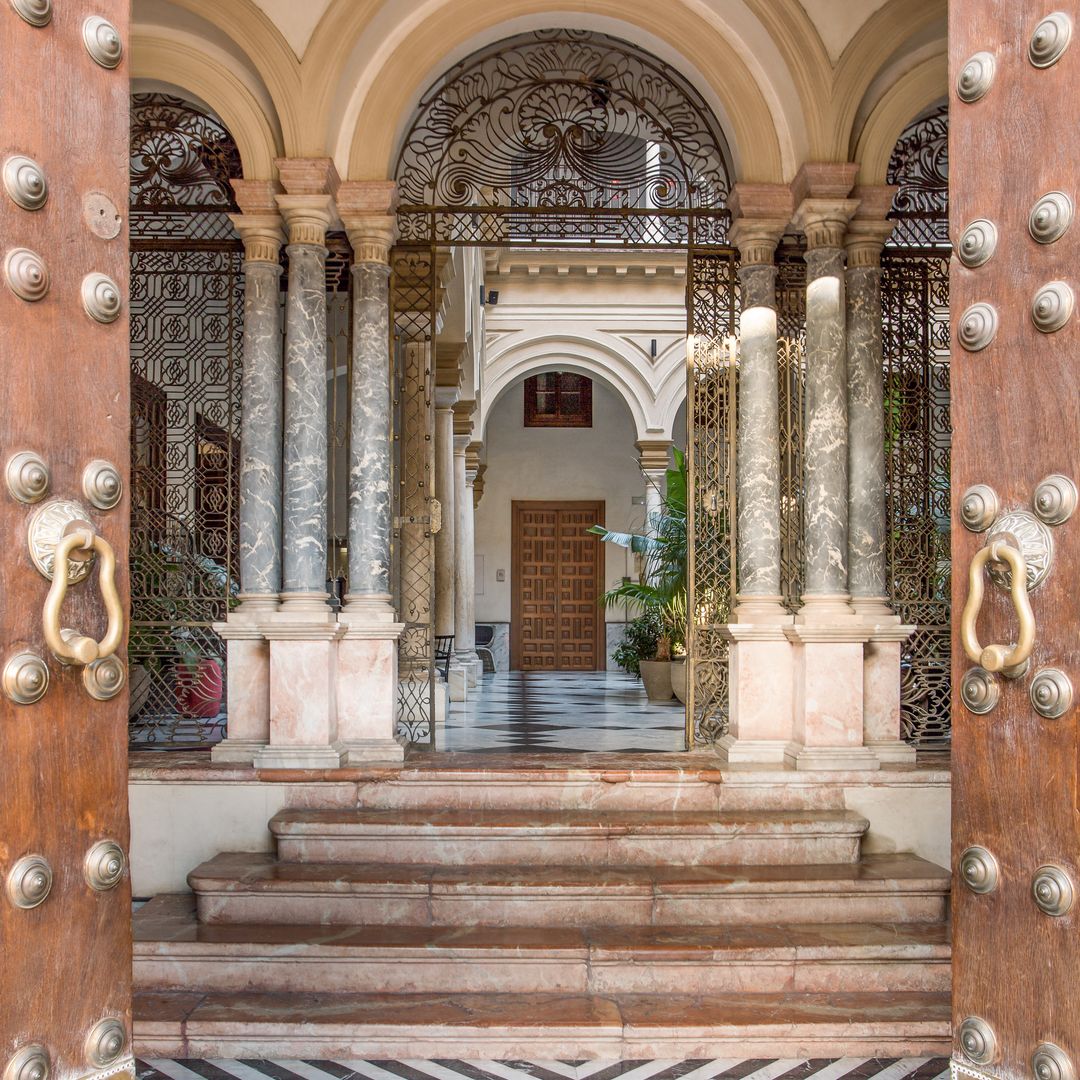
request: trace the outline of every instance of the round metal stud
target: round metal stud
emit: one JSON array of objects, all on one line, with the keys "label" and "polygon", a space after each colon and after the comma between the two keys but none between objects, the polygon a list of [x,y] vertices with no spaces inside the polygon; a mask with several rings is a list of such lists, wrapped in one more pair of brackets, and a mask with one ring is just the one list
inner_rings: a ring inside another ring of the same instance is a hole
[{"label": "round metal stud", "polygon": [[107,69],[114,69],[120,64],[123,54],[123,46],[119,33],[113,24],[101,16],[89,16],[83,21],[82,34],[85,47],[94,62]]},{"label": "round metal stud", "polygon": [[106,240],[114,239],[119,234],[123,224],[123,220],[113,200],[103,193],[94,191],[86,194],[83,201],[83,216],[84,222],[93,235]]},{"label": "round metal stud", "polygon": [[112,699],[122,690],[126,683],[126,673],[122,662],[115,654],[95,661],[83,668],[82,676],[84,687],[89,695],[96,700],[104,701]]},{"label": "round metal stud", "polygon": [[24,451],[16,454],[9,460],[5,469],[5,477],[8,489],[12,497],[23,503],[32,504],[41,500],[48,492],[50,481],[50,475],[48,467],[43,459],[33,452]]},{"label": "round metal stud", "polygon": [[1029,215],[1029,231],[1033,239],[1042,244],[1050,244],[1061,238],[1070,226],[1074,212],[1072,199],[1062,191],[1051,191],[1044,195],[1036,202]]},{"label": "round metal stud", "polygon": [[1073,699],[1073,690],[1071,682],[1066,674],[1058,669],[1047,668],[1036,672],[1029,688],[1029,695],[1033,708],[1041,715],[1049,719],[1059,719],[1071,707]]},{"label": "round metal stud", "polygon": [[958,331],[958,339],[963,348],[971,353],[982,350],[992,342],[996,334],[998,326],[998,317],[994,306],[984,302],[979,302],[968,307],[961,316]]},{"label": "round metal stud", "polygon": [[976,1064],[991,1064],[997,1056],[997,1040],[992,1028],[985,1020],[976,1016],[969,1016],[960,1024],[957,1035],[959,1044],[964,1054]]},{"label": "round metal stud", "polygon": [[1039,867],[1032,879],[1032,896],[1036,904],[1045,914],[1056,917],[1063,916],[1072,908],[1074,901],[1074,889],[1071,879],[1064,869],[1052,864]]},{"label": "round metal stud", "polygon": [[1075,511],[1078,503],[1078,490],[1076,485],[1069,477],[1059,474],[1052,474],[1041,481],[1035,491],[1033,499],[1033,508],[1037,517],[1047,525],[1055,526],[1060,525],[1067,521]]},{"label": "round metal stud", "polygon": [[20,652],[9,659],[5,665],[0,679],[5,696],[14,703],[25,705],[33,704],[42,699],[48,690],[50,679],[48,667],[44,660],[33,652]]},{"label": "round metal stud", "polygon": [[52,0],[11,0],[12,6],[16,12],[25,22],[35,27],[45,27],[51,20],[53,11],[52,6]]},{"label": "round metal stud", "polygon": [[960,507],[960,515],[964,527],[973,532],[983,532],[992,525],[1000,511],[1000,501],[996,493],[989,485],[977,484],[967,489],[962,496]]},{"label": "round metal stud", "polygon": [[5,160],[2,171],[4,188],[9,197],[19,206],[25,210],[32,211],[40,209],[47,201],[48,189],[44,174],[40,166],[30,158],[24,155],[12,155]]},{"label": "round metal stud", "polygon": [[[1054,548],[1052,533],[1035,515],[1025,510],[1016,510],[1001,515],[995,523],[993,531],[987,539],[988,545],[1000,539],[1019,549],[1025,557],[1027,573],[1028,591],[1032,592],[1045,580],[1051,569]],[[1011,572],[1006,564],[992,561],[988,565],[988,574],[996,584],[1007,591],[1011,586]]]},{"label": "round metal stud", "polygon": [[89,316],[97,322],[106,324],[115,321],[121,310],[121,297],[119,287],[111,278],[101,273],[93,272],[84,276],[81,287],[81,296],[84,308]]},{"label": "round metal stud", "polygon": [[981,715],[989,713],[997,706],[1000,696],[1000,689],[993,675],[981,667],[975,667],[964,673],[961,685],[961,698],[966,708],[974,714]]},{"label": "round metal stud", "polygon": [[111,462],[101,459],[95,459],[84,468],[82,479],[82,488],[85,496],[97,509],[110,510],[118,504],[123,494],[123,482],[118,470]]},{"label": "round metal stud", "polygon": [[123,1024],[119,1019],[110,1017],[98,1022],[91,1030],[86,1039],[85,1052],[87,1061],[94,1069],[104,1069],[115,1063],[119,1059],[126,1042],[126,1032]]},{"label": "round metal stud", "polygon": [[53,881],[52,868],[42,855],[32,854],[20,858],[9,871],[6,881],[6,891],[9,899],[15,907],[26,910],[35,908],[44,902],[50,893]]},{"label": "round metal stud", "polygon": [[98,842],[91,847],[84,858],[84,878],[92,889],[103,892],[113,889],[122,880],[126,864],[124,853],[121,847],[113,840],[104,840]]},{"label": "round metal stud", "polygon": [[32,1044],[21,1048],[8,1060],[3,1073],[3,1080],[48,1080],[50,1073],[50,1061],[48,1053],[42,1045]]},{"label": "round metal stud", "polygon": [[1038,23],[1029,41],[1028,56],[1032,65],[1038,68],[1046,68],[1056,63],[1068,46],[1071,39],[1072,21],[1066,12],[1058,11],[1048,15]]},{"label": "round metal stud", "polygon": [[957,80],[957,94],[962,102],[972,103],[980,99],[989,89],[993,82],[996,69],[996,63],[993,54],[982,50],[971,56],[963,66]]},{"label": "round metal stud", "polygon": [[1052,281],[1040,288],[1033,300],[1031,312],[1032,322],[1040,332],[1049,333],[1059,330],[1071,318],[1075,304],[1075,297],[1072,289],[1065,281]]},{"label": "round metal stud", "polygon": [[1036,1080],[1076,1080],[1076,1071],[1071,1059],[1067,1053],[1055,1044],[1051,1043],[1041,1043],[1032,1054],[1031,1064]]},{"label": "round metal stud", "polygon": [[979,218],[969,223],[962,233],[958,250],[958,255],[962,263],[969,268],[976,268],[986,263],[993,255],[996,249],[998,237],[996,226],[989,219]]},{"label": "round metal stud", "polygon": [[29,302],[39,301],[47,294],[49,287],[49,274],[42,258],[34,252],[25,248],[12,248],[4,258],[4,267],[5,276],[9,286],[19,298]]},{"label": "round metal stud", "polygon": [[975,894],[988,894],[996,889],[1000,879],[1000,870],[996,859],[986,848],[979,846],[970,846],[961,853],[959,865],[961,881]]}]

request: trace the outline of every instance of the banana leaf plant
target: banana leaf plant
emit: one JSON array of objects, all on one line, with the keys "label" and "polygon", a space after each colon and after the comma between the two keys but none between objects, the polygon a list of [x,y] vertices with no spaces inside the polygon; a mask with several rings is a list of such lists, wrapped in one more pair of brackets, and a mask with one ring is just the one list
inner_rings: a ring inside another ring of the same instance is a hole
[{"label": "banana leaf plant", "polygon": [[674,466],[666,471],[666,491],[660,511],[649,514],[642,533],[617,532],[597,525],[587,530],[608,542],[624,548],[643,557],[642,580],[624,582],[603,594],[600,602],[607,606],[622,604],[641,612],[651,611],[659,614],[662,624],[655,659],[670,660],[673,652],[685,652],[687,621],[687,472],[685,453],[674,447]]}]

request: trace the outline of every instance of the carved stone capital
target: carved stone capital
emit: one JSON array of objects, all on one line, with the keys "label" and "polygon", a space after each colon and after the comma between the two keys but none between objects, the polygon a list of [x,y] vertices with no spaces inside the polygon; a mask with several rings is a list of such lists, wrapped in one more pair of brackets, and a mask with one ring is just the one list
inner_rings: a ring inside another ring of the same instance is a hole
[{"label": "carved stone capital", "polygon": [[474,399],[462,399],[454,404],[454,427],[455,441],[459,436],[467,439],[466,446],[471,440],[473,428],[472,417],[476,403]]},{"label": "carved stone capital", "polygon": [[823,248],[842,248],[848,225],[858,206],[858,201],[853,199],[821,198],[807,198],[802,201],[796,211],[794,221],[797,228],[806,235],[808,250]]},{"label": "carved stone capital", "polygon": [[397,237],[397,222],[394,216],[359,215],[342,213],[342,221],[354,253],[354,264],[374,263],[389,266],[390,251]]},{"label": "carved stone capital", "polygon": [[847,253],[847,265],[849,269],[875,268],[880,266],[882,249],[894,230],[895,221],[870,221],[854,218],[849,225],[844,242]]},{"label": "carved stone capital", "polygon": [[471,484],[475,481],[478,471],[481,467],[480,458],[480,454],[483,448],[483,443],[472,441],[466,449],[466,460],[467,480]]},{"label": "carved stone capital", "polygon": [[789,215],[782,218],[764,218],[742,217],[736,219],[729,231],[729,239],[732,245],[739,249],[741,265],[771,265],[774,260],[775,249],[790,220]]},{"label": "carved stone capital", "polygon": [[290,244],[303,244],[324,246],[327,230],[333,220],[332,197],[328,195],[290,195],[276,196],[277,204],[288,228],[288,239]]},{"label": "carved stone capital", "polygon": [[332,159],[328,157],[312,158],[300,157],[296,158],[276,158],[275,162],[281,183],[288,195],[335,195],[341,182]]},{"label": "carved stone capital", "polygon": [[640,440],[635,443],[638,450],[641,469],[645,472],[665,472],[670,466],[670,451],[673,444],[672,440]]},{"label": "carved stone capital", "polygon": [[278,265],[281,245],[285,242],[286,235],[282,220],[275,208],[274,212],[258,214],[230,214],[229,218],[244,244],[246,262],[262,262]]}]

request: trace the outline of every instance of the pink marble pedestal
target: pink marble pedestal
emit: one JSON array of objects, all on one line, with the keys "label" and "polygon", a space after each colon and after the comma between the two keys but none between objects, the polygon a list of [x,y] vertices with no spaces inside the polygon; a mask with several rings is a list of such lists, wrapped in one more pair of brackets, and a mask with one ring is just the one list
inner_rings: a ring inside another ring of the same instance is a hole
[{"label": "pink marble pedestal", "polygon": [[227,657],[227,719],[226,738],[211,749],[211,761],[249,764],[268,743],[270,736],[270,649],[263,631],[263,623],[277,607],[277,596],[272,596],[253,603],[245,601],[230,614],[226,622],[214,624],[213,628],[226,643]]},{"label": "pink marble pedestal", "polygon": [[347,606],[340,616],[344,634],[337,644],[337,732],[343,766],[378,762],[399,763],[404,760],[404,748],[396,739],[398,681],[398,640],[404,628],[402,624],[394,622],[389,611],[389,621],[351,614]]},{"label": "pink marble pedestal", "polygon": [[894,616],[887,622],[874,626],[865,647],[863,667],[863,682],[864,686],[863,713],[864,743],[882,763],[903,764],[914,764],[916,760],[916,749],[901,739],[900,676],[901,654],[902,645],[914,631],[915,627],[900,624],[900,619]]}]

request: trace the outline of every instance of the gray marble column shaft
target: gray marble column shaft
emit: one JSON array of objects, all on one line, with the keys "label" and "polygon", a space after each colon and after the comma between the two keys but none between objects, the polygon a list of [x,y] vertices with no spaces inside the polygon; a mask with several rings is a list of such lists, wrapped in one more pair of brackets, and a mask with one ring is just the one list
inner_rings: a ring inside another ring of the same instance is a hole
[{"label": "gray marble column shaft", "polygon": [[471,441],[470,436],[454,436],[454,483],[456,516],[454,594],[454,617],[455,651],[462,659],[472,659],[475,655],[474,601],[474,561],[473,494],[471,485],[467,484],[466,448]]},{"label": "gray marble column shaft", "polygon": [[777,358],[777,320],[775,294],[776,267],[773,263],[743,265],[739,271],[741,291],[740,352],[737,448],[738,602],[760,597],[779,604],[781,582],[779,420]]},{"label": "gray marble column shaft", "polygon": [[451,407],[437,406],[435,412],[435,494],[441,506],[441,527],[435,538],[435,633],[441,637],[455,634],[455,557],[456,509],[454,495],[454,458],[453,411]]},{"label": "gray marble column shaft", "polygon": [[846,345],[845,340],[844,254],[840,247],[822,246],[808,250],[805,256],[807,265],[805,430],[806,494],[805,525],[806,570],[804,597],[846,597],[848,590],[847,557],[848,532],[847,513],[848,470]]},{"label": "gray marble column shaft", "polygon": [[351,430],[348,505],[349,597],[389,599],[392,521],[390,417],[391,403],[389,339],[389,265],[377,262],[362,262],[353,268],[353,363],[351,387]]},{"label": "gray marble column shaft", "polygon": [[280,264],[250,259],[244,263],[245,287],[244,311],[239,531],[239,559],[241,592],[244,597],[277,597],[282,588],[282,346],[279,298]]},{"label": "gray marble column shaft", "polygon": [[286,247],[289,259],[286,324],[284,418],[284,490],[283,593],[325,594],[327,569],[327,422],[325,246],[293,243]]},{"label": "gray marble column shaft", "polygon": [[847,269],[847,358],[849,505],[848,541],[850,594],[857,607],[859,600],[883,601],[887,594],[885,559],[886,522],[885,501],[884,411],[883,407],[881,273],[880,266],[855,266]]}]

